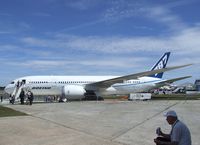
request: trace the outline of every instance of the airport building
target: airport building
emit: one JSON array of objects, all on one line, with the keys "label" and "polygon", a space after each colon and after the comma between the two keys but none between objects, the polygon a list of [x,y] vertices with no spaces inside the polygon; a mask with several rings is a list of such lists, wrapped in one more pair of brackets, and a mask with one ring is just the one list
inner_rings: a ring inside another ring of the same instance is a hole
[{"label": "airport building", "polygon": [[4,95],[5,91],[4,93],[4,87],[0,87],[0,95]]},{"label": "airport building", "polygon": [[196,91],[200,91],[200,79],[199,79],[195,81]]}]

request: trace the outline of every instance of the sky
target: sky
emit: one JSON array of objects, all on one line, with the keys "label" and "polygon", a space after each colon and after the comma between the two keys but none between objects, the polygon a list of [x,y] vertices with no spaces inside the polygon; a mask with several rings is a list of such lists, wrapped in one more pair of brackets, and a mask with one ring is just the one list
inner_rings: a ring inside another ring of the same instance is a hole
[{"label": "sky", "polygon": [[4,86],[12,80],[22,76],[35,75],[125,75],[149,70],[164,53],[170,51],[171,55],[167,66],[172,66],[193,63],[193,65],[188,67],[166,72],[163,77],[166,79],[190,75],[193,77],[179,82],[183,83],[188,82],[194,83],[195,79],[200,79],[200,23],[199,10],[200,0],[167,0],[163,1],[159,0],[19,0],[15,1],[11,0],[0,0],[0,61],[1,65],[0,78],[0,86]]}]

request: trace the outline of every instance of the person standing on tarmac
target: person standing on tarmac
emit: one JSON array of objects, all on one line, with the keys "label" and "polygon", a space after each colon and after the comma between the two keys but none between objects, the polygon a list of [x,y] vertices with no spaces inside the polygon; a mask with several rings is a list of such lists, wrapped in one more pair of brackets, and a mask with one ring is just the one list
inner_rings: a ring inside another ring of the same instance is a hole
[{"label": "person standing on tarmac", "polygon": [[32,92],[31,91],[30,100],[30,105],[32,105],[32,104],[34,97]]},{"label": "person standing on tarmac", "polygon": [[10,103],[13,104],[15,103],[15,96],[13,94],[10,99]]},{"label": "person standing on tarmac", "polygon": [[1,102],[3,102],[3,96],[1,96]]},{"label": "person standing on tarmac", "polygon": [[28,91],[28,99],[31,106],[34,98],[34,97],[32,92],[30,91]]},{"label": "person standing on tarmac", "polygon": [[24,101],[25,93],[23,89],[21,89],[21,92],[19,97],[20,99],[21,104],[24,104]]}]

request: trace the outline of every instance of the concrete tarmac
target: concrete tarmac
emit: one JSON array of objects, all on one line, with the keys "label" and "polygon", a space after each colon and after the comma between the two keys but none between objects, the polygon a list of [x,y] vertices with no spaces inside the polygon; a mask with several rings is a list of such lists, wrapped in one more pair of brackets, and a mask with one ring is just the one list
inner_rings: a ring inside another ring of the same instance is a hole
[{"label": "concrete tarmac", "polygon": [[93,101],[75,102],[61,103],[51,103],[33,104],[32,106],[26,105],[4,105],[6,106],[25,113],[29,114],[29,116],[7,117],[0,117],[0,145],[81,145],[155,145],[153,140],[156,136],[155,131],[157,127],[161,127],[164,133],[169,133],[171,126],[169,126],[163,114],[165,112],[172,109],[176,111],[180,119],[189,127],[191,132],[193,145],[199,145],[200,131],[200,100],[196,101],[148,101],[144,102],[140,101],[131,101],[133,102],[125,101],[108,100],[99,102]]}]

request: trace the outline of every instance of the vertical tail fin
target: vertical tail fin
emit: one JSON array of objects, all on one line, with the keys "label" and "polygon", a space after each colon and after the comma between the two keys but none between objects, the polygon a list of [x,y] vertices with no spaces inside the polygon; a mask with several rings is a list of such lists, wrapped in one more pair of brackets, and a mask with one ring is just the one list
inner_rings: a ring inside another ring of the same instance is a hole
[{"label": "vertical tail fin", "polygon": [[[170,52],[166,52],[159,60],[151,69],[151,70],[155,70],[165,68],[167,64],[170,54]],[[156,74],[149,76],[151,77],[162,78],[163,74],[163,72],[161,73]]]}]

